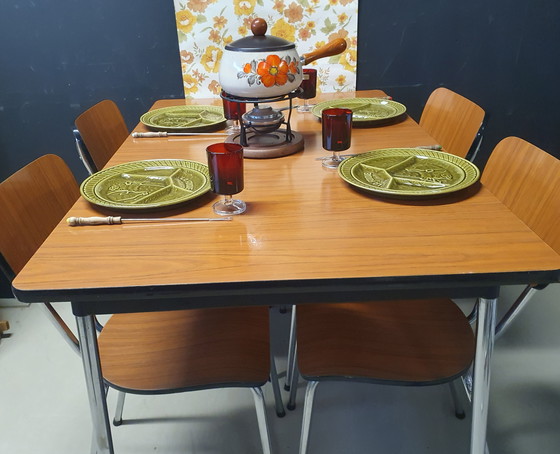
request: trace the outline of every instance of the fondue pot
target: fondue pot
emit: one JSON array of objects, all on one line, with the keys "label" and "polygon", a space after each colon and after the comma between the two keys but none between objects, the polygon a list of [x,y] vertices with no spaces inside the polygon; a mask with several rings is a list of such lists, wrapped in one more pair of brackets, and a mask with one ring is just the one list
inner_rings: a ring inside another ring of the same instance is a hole
[{"label": "fondue pot", "polygon": [[300,86],[302,79],[302,66],[321,58],[341,54],[346,48],[346,41],[341,38],[335,39],[321,48],[300,57],[297,52],[295,44],[282,38],[266,34],[267,24],[263,18],[255,18],[251,25],[253,36],[244,37],[226,45],[220,64],[219,75],[219,81],[224,91],[231,95],[242,98],[268,98],[286,95]]}]

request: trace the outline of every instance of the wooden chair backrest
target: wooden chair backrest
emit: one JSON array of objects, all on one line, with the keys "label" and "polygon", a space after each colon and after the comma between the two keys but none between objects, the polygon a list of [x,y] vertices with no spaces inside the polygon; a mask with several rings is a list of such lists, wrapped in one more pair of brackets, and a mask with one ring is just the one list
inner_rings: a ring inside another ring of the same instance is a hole
[{"label": "wooden chair backrest", "polygon": [[527,225],[556,251],[560,254],[560,160],[528,142],[516,137],[507,137],[496,145],[488,161],[481,178],[482,183]]},{"label": "wooden chair backrest", "polygon": [[60,157],[53,155],[45,155],[27,165],[0,183],[0,252],[14,273],[18,274],[27,262],[78,198],[80,194],[78,185],[72,173],[66,164]]},{"label": "wooden chair backrest", "polygon": [[127,137],[129,133],[126,124],[118,107],[112,100],[104,100],[93,106],[84,112],[75,120],[75,124],[97,169],[95,170],[101,170],[106,164]]},{"label": "wooden chair backrest", "polygon": [[421,116],[419,125],[442,145],[444,151],[462,157],[466,157],[482,125],[485,114],[484,110],[472,101],[444,87],[440,87],[434,90],[428,99]]}]

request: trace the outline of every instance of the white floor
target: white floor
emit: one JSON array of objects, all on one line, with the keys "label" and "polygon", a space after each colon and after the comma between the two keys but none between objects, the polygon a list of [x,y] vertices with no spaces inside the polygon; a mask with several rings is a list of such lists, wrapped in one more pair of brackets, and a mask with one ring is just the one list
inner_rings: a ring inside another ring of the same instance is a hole
[{"label": "white floor", "polygon": [[[90,453],[90,423],[81,362],[48,321],[38,305],[25,306],[12,300],[0,301],[0,318],[10,321],[11,329],[0,342],[0,453],[69,454]],[[447,387],[410,388],[336,383],[321,385],[317,390],[309,454],[368,453],[460,454],[469,452],[470,419],[458,420],[454,417]],[[493,364],[488,440],[491,454],[560,453],[560,334],[557,328],[560,317],[560,286],[554,285],[540,292],[512,327],[496,344]],[[260,447],[253,401],[248,390],[205,391],[165,396],[128,396],[124,411],[125,424],[113,430],[115,452],[121,454],[166,453],[260,453]],[[300,382],[298,408],[280,419],[275,416],[270,385],[265,390],[269,406],[269,420],[274,454],[297,453],[304,385]],[[285,369],[289,314],[272,313],[274,347],[281,375]],[[519,287],[502,291],[503,300],[511,299]],[[68,304],[57,305],[68,318],[72,319]],[[114,411],[115,393],[109,392],[109,410]]]}]

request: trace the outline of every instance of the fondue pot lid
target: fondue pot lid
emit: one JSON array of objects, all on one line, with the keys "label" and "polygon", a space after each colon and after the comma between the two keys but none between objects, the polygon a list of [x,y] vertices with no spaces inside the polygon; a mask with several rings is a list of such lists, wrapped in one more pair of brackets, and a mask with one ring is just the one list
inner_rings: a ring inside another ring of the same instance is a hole
[{"label": "fondue pot lid", "polygon": [[255,18],[250,26],[254,36],[248,36],[237,40],[225,46],[226,51],[227,50],[238,52],[262,52],[295,49],[295,44],[285,39],[270,35],[265,35],[267,28],[267,24],[265,20],[261,18]]}]

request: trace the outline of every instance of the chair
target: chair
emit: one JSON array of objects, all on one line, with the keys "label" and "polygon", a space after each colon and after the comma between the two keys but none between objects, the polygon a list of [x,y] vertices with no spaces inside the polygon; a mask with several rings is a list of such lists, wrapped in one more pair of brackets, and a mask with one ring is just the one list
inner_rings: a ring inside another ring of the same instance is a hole
[{"label": "chair", "polygon": [[473,102],[462,96],[444,87],[440,87],[434,90],[429,97],[422,112],[419,125],[439,143],[445,151],[464,158],[474,159],[482,140],[483,124],[485,113],[483,109]]},{"label": "chair", "polygon": [[78,153],[89,173],[94,173],[102,169],[127,137],[129,133],[126,124],[118,107],[112,100],[103,100],[90,108],[77,117],[75,121],[76,129],[74,133]]},{"label": "chair", "polygon": [[[307,380],[299,454],[305,454],[308,444],[313,401],[317,385],[322,381],[339,380],[394,385],[431,385],[450,382],[453,398],[457,400],[456,379],[467,372],[474,356],[474,338],[468,319],[450,299],[428,299],[417,301],[377,301],[365,303],[313,304],[297,306],[297,360],[300,374]],[[560,207],[560,161],[542,150],[519,138],[510,137],[503,140],[495,147],[481,178],[484,185],[552,248],[560,253],[560,230],[558,226]],[[293,371],[289,408],[294,408],[298,372]]]},{"label": "chair", "polygon": [[[496,147],[490,157],[481,179],[484,185],[492,192],[526,224],[551,246],[555,250],[560,252],[560,229],[558,229],[560,208],[560,168],[558,159],[550,155],[531,144],[519,138],[510,137],[501,141]],[[537,291],[545,288],[547,284],[532,283],[525,288],[496,325],[495,335],[497,339],[502,335],[517,317]],[[473,324],[476,319],[476,307],[470,317]]]},{"label": "chair", "polygon": [[[474,160],[481,144],[484,127],[485,112],[481,107],[464,97],[444,87],[440,87],[434,90],[428,99],[421,116],[419,124],[424,129],[441,145],[444,151],[463,157]],[[292,379],[292,368],[288,367],[284,389],[289,390]],[[293,363],[295,343],[291,341],[288,353],[288,365]],[[295,310],[292,315],[290,339],[295,336]],[[470,317],[471,322],[477,319],[475,310]]]},{"label": "chair", "polygon": [[[274,391],[277,415],[284,415],[274,361],[270,355],[269,340],[269,315],[267,307],[236,307],[130,314],[114,314],[107,322],[99,335],[98,340],[102,369],[106,385],[120,391],[114,423],[118,426],[122,421],[122,411],[125,393],[150,394],[172,393],[202,389],[232,387],[245,387],[252,389],[264,453],[270,453],[270,447],[262,388],[271,375]],[[79,197],[79,189],[71,172],[62,159],[54,155],[46,155],[30,163],[0,184],[0,210],[2,214],[0,221],[0,266],[10,280],[17,274]],[[79,353],[78,340],[50,303],[45,303],[49,313],[61,331]]]}]

